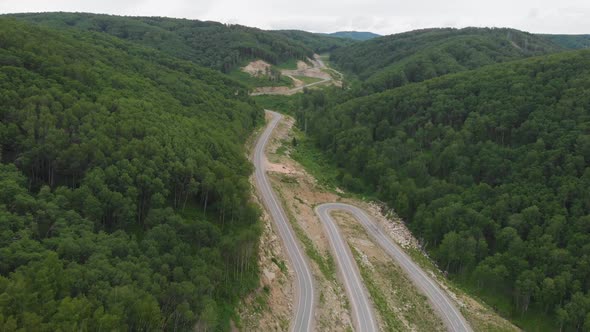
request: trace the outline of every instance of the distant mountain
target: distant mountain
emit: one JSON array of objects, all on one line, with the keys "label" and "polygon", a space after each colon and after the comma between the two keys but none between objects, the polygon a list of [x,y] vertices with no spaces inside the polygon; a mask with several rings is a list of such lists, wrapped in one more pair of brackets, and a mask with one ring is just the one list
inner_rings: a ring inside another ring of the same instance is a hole
[{"label": "distant mountain", "polygon": [[360,41],[363,41],[371,39],[378,37],[380,37],[380,35],[371,32],[349,31],[339,31],[341,32],[336,32],[328,34],[328,35],[340,38],[349,39]]},{"label": "distant mountain", "polygon": [[556,44],[569,49],[583,49],[590,48],[590,35],[586,34],[587,35],[540,35],[550,40]]},{"label": "distant mountain", "polygon": [[477,68],[486,65],[555,52],[564,49],[550,40],[540,36],[512,29],[500,28],[469,28],[459,29],[446,28],[442,29],[425,29],[381,37],[357,43],[334,51],[330,60],[342,69],[364,81],[374,91],[380,91],[401,86],[405,84],[417,82],[451,73]]},{"label": "distant mountain", "polygon": [[34,14],[15,14],[9,16],[29,22],[60,29],[69,28],[75,28],[87,31],[101,32],[159,50],[169,55],[193,62],[199,65],[227,72],[247,60],[260,59],[276,64],[293,59],[302,59],[313,55],[313,51],[302,43],[279,33],[238,25],[226,25],[218,22],[158,17],[129,17],[81,13],[36,13]]}]

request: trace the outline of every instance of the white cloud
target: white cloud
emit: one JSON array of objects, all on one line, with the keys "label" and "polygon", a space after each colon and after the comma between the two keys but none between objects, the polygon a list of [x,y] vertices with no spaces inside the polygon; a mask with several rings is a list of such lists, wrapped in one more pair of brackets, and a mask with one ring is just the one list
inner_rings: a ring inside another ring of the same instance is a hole
[{"label": "white cloud", "polygon": [[0,0],[0,13],[52,11],[72,11],[132,15],[166,16],[220,21],[227,23],[236,23],[268,29],[299,29],[317,32],[331,32],[341,30],[361,30],[387,34],[422,28],[450,26],[454,27],[483,26],[512,27],[533,32],[558,33],[590,33],[590,1],[584,0],[517,0],[450,0],[446,1],[434,0],[298,0],[166,0],[105,0],[101,1],[89,0]]}]

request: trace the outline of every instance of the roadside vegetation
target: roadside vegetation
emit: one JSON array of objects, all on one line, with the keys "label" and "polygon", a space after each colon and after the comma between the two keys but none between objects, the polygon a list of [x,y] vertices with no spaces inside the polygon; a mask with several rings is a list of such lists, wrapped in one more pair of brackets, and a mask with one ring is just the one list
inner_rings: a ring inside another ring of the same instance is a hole
[{"label": "roadside vegetation", "polygon": [[303,82],[305,85],[315,83],[323,80],[323,79],[315,77],[301,76],[295,76],[293,77]]},{"label": "roadside vegetation", "polygon": [[[303,245],[306,254],[310,259],[316,263],[320,271],[323,275],[325,279],[331,282],[336,282],[336,268],[335,263],[331,254],[327,253],[322,254],[316,247],[313,242],[307,234],[302,228],[290,209],[286,208],[285,210],[288,216],[289,221],[299,240]],[[275,186],[273,189],[277,193],[281,200],[283,206],[286,206],[285,201],[280,188]]]},{"label": "roadside vegetation", "polygon": [[229,73],[229,76],[233,78],[237,81],[251,88],[264,87],[270,86],[271,87],[277,87],[282,86],[289,87],[293,87],[293,80],[286,76],[281,74],[277,69],[273,69],[273,73],[264,74],[257,77],[243,71],[239,69],[241,68],[236,68]]}]

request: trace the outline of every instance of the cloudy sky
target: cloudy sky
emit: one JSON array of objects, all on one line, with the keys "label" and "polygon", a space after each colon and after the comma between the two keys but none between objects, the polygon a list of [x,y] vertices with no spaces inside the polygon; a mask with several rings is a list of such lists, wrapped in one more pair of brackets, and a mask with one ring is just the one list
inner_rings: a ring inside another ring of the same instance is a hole
[{"label": "cloudy sky", "polygon": [[300,29],[315,32],[331,32],[345,30],[371,31],[382,34],[388,34],[428,27],[451,27],[482,26],[511,27],[536,33],[567,33],[590,34],[590,0],[395,0],[204,0],[61,0],[0,0],[0,13],[55,11],[70,11],[132,15],[164,16],[218,21],[226,23],[235,23],[267,29]]}]

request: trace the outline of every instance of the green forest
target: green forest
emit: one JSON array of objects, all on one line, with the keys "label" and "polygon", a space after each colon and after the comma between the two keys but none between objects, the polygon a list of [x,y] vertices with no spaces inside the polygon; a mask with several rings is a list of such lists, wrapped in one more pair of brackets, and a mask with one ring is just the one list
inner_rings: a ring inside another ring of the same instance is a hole
[{"label": "green forest", "polygon": [[354,44],[354,40],[340,38],[328,35],[319,34],[298,30],[275,30],[274,33],[281,34],[289,38],[290,39],[298,41],[310,48],[316,53],[328,53],[333,51],[338,48]]},{"label": "green forest", "polygon": [[0,330],[57,331],[89,330],[148,331],[228,330],[230,317],[238,300],[258,285],[257,247],[260,230],[258,208],[253,205],[248,178],[252,171],[243,143],[263,120],[263,113],[247,95],[247,89],[220,73],[105,34],[74,30],[53,30],[3,17],[0,21],[0,255]]},{"label": "green forest", "polygon": [[[489,66],[468,72],[449,75],[359,98],[351,90],[309,91],[300,99],[296,114],[298,123],[339,170],[339,180],[343,186],[358,192],[373,193],[396,210],[443,270],[464,285],[473,287],[507,316],[518,318],[549,316],[549,329],[564,329],[568,331],[590,330],[590,190],[590,51],[574,51]],[[527,327],[533,330],[540,328],[541,320]]]},{"label": "green forest", "polygon": [[425,29],[381,37],[337,49],[331,54],[331,61],[341,69],[363,81],[368,92],[378,92],[452,73],[473,69],[486,65],[520,59],[526,57],[545,54],[562,50],[562,48],[543,37],[512,29],[486,28],[472,28],[456,29],[446,28],[444,29]]},{"label": "green forest", "polygon": [[590,48],[590,35],[539,35],[550,40],[554,43],[568,49],[585,49]]},{"label": "green forest", "polygon": [[[334,167],[338,183],[349,190],[375,197],[394,208],[438,265],[456,284],[481,297],[496,310],[528,330],[590,331],[590,49],[587,35],[537,35],[505,28],[426,29],[382,37],[370,33],[344,32],[328,35],[295,30],[270,31],[215,22],[154,17],[130,17],[77,13],[43,13],[0,15],[0,321],[0,330],[68,331],[72,330],[167,331],[225,331],[238,322],[236,303],[259,286],[258,255],[260,210],[253,202],[249,178],[253,170],[244,143],[264,121],[262,106],[293,114],[307,141]],[[330,53],[330,62],[345,73],[344,87],[307,90],[297,97],[261,96],[255,101],[247,95],[252,86],[291,84],[279,71],[317,53]],[[257,58],[273,64],[268,78],[252,78],[238,68]]]},{"label": "green forest", "polygon": [[307,35],[305,40],[315,42],[309,46],[299,41],[299,38],[293,39],[287,34],[237,25],[227,25],[217,22],[155,17],[131,17],[78,13],[42,13],[38,14],[15,14],[10,16],[29,22],[60,29],[71,28],[105,33],[146,46],[156,49],[169,55],[193,62],[198,65],[207,67],[228,73],[234,68],[247,60],[262,59],[273,64],[278,64],[293,59],[304,59],[313,55],[313,49],[319,47],[318,38],[323,41],[330,40],[338,45],[342,43],[339,39],[319,36],[315,39]]}]

